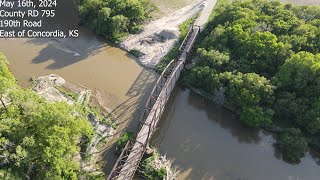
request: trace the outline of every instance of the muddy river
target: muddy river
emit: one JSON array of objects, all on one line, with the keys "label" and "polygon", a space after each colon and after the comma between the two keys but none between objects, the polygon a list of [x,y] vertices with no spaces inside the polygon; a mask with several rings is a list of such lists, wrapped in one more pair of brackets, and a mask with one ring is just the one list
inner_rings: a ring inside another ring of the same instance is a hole
[{"label": "muddy river", "polygon": [[[150,72],[136,63],[133,56],[127,54],[127,52],[123,51],[118,48],[108,45],[83,28],[80,31],[81,38],[72,39],[0,39],[0,51],[4,53],[9,60],[11,69],[18,80],[19,84],[25,87],[29,85],[30,78],[45,75],[52,73],[59,75],[69,82],[83,85],[91,89],[103,99],[103,104],[108,108],[113,109],[129,99],[134,97],[142,93],[144,88],[154,77]],[[145,82],[138,82],[137,81],[143,77]]]},{"label": "muddy river", "polygon": [[[229,180],[238,179],[273,180],[320,180],[320,167],[310,153],[300,164],[293,165],[283,161],[273,146],[274,140],[273,135],[262,130],[250,129],[241,125],[230,112],[220,108],[187,90],[176,88],[168,104],[152,143],[163,153],[169,157],[180,171],[179,179],[208,179]],[[11,70],[18,79],[18,83],[24,87],[28,87],[30,77],[36,77],[53,73],[61,76],[70,82],[83,85],[92,90],[95,95],[100,97],[100,103],[111,110],[119,122],[129,122],[133,113],[137,107],[141,97],[152,84],[156,76],[150,71],[137,64],[133,57],[118,48],[108,45],[85,29],[81,29],[81,37],[73,39],[0,39],[0,50],[9,58]],[[107,164],[106,171],[111,169],[116,159],[113,153],[104,154],[105,163]]]},{"label": "muddy river", "polygon": [[[117,135],[124,131],[128,126],[134,130],[136,125],[131,125],[132,118],[145,92],[150,88],[156,77],[154,73],[136,63],[134,57],[116,47],[106,44],[103,40],[98,38],[86,29],[81,28],[80,37],[75,39],[0,39],[0,51],[6,55],[10,63],[10,68],[21,86],[26,87],[30,86],[30,78],[37,77],[53,73],[62,77],[69,82],[85,86],[92,91],[92,95],[95,96],[99,104],[106,108],[112,114],[119,126]],[[108,146],[115,142],[116,138],[112,138],[101,153],[100,158],[104,159],[102,165],[107,171],[111,169],[117,158],[114,152],[114,146]]]},{"label": "muddy river", "polygon": [[172,160],[174,164],[180,171],[179,179],[184,179],[207,180],[211,179],[222,180],[320,180],[320,161],[309,154],[298,164],[293,165],[283,161],[273,145],[275,140],[272,134],[263,130],[248,128],[239,123],[232,113],[226,110],[216,106],[212,103],[186,89],[176,88],[171,97],[168,103],[159,125],[157,132],[153,136],[152,144],[159,149],[160,153],[166,154],[168,158]]}]

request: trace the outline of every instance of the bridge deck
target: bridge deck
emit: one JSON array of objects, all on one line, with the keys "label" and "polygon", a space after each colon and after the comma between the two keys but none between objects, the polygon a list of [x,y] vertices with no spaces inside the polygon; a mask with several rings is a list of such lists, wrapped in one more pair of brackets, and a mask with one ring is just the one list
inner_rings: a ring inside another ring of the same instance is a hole
[{"label": "bridge deck", "polygon": [[186,36],[186,37],[182,43],[179,49],[180,51],[184,52],[189,53],[192,48],[192,47],[197,36],[199,32],[201,27],[199,26],[192,26],[189,30]]},{"label": "bridge deck", "polygon": [[[140,161],[145,151],[145,149],[154,130],[159,120],[172,91],[177,81],[184,66],[185,61],[187,56],[187,52],[191,49],[200,30],[200,27],[192,27],[193,31],[190,31],[191,34],[186,42],[185,50],[183,50],[180,57],[178,61],[176,61],[175,66],[173,70],[165,81],[165,83],[156,99],[154,104],[151,109],[142,127],[137,135],[134,146],[131,148],[135,151],[131,151],[121,169],[117,177],[118,180],[125,180],[133,176]],[[163,78],[163,74],[159,79],[161,80]],[[140,148],[140,151],[136,150]],[[141,146],[143,143],[144,147]]]},{"label": "bridge deck", "polygon": [[[156,101],[156,102],[140,131],[137,136],[135,146],[134,144],[133,149],[135,149],[139,148],[141,144],[148,144],[149,139],[151,136],[153,131],[157,124],[164,109],[166,103],[169,97],[172,90],[173,89],[182,69],[183,69],[183,62],[180,62],[176,69],[174,73],[174,77],[171,77],[167,82]],[[131,176],[131,175],[136,169],[136,167],[133,167],[132,164],[135,164],[140,161],[143,155],[140,152],[136,151],[132,151],[129,155],[128,157],[129,161],[122,168],[119,177],[116,179],[123,180],[127,179],[128,175]]]}]

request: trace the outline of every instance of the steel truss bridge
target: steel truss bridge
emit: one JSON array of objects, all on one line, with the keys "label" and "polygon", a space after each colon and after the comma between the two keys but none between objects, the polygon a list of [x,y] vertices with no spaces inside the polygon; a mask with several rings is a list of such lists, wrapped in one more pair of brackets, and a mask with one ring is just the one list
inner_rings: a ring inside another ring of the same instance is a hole
[{"label": "steel truss bridge", "polygon": [[158,79],[146,103],[142,114],[140,118],[140,129],[135,140],[129,141],[126,145],[114,167],[111,172],[108,178],[111,180],[116,179],[123,180],[132,179],[143,156],[145,152],[152,134],[154,131],[172,91],[175,86],[180,74],[184,67],[185,62],[188,54],[192,48],[197,37],[200,31],[200,26],[193,25],[190,29],[187,35],[179,49],[181,53],[179,59],[175,59],[170,62],[165,69],[161,75]]},{"label": "steel truss bridge", "polygon": [[165,108],[165,106],[169,98],[171,93],[175,86],[183,69],[188,55],[192,48],[195,43],[195,41],[204,25],[208,20],[212,10],[217,0],[210,0],[209,3],[195,23],[190,28],[186,36],[179,49],[180,53],[178,59],[173,59],[166,67],[158,79],[145,105],[142,113],[140,119],[140,127],[137,135],[135,140],[129,141],[124,148],[120,156],[112,170],[107,180],[125,180],[132,179],[145,152],[148,146],[151,137]]}]

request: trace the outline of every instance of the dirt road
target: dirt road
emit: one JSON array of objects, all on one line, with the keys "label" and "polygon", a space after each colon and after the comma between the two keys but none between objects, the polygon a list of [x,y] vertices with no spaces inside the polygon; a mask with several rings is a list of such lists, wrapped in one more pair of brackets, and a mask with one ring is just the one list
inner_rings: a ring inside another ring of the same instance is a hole
[{"label": "dirt road", "polygon": [[204,27],[206,23],[207,23],[214,8],[217,2],[217,0],[208,0],[204,2],[205,4],[203,5],[205,5],[203,10],[202,10],[201,14],[194,24],[199,26]]}]

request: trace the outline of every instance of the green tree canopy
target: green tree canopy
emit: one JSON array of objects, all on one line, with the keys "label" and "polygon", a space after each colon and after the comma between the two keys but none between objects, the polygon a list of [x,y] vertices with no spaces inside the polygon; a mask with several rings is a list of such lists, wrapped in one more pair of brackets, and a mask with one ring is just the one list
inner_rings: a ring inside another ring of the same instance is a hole
[{"label": "green tree canopy", "polygon": [[29,89],[24,90],[18,87],[14,82],[14,78],[6,66],[6,59],[2,54],[0,57],[0,75],[1,93],[6,93],[6,97],[10,102],[6,108],[0,107],[0,163],[1,169],[0,174],[0,178],[5,179],[77,179],[79,171],[79,164],[76,160],[76,156],[80,151],[81,138],[91,138],[93,130],[90,124],[86,119],[86,116],[77,105],[72,106],[63,102],[48,102]]},{"label": "green tree canopy", "polygon": [[9,63],[6,58],[1,52],[0,54],[0,98],[1,104],[5,109],[6,107],[6,106],[4,102],[4,97],[15,85],[15,79],[11,73],[10,72],[8,66]]},{"label": "green tree canopy", "polygon": [[[311,144],[319,144],[314,142],[320,135],[320,75],[320,8],[316,6],[295,6],[291,4],[284,4],[279,1],[255,0],[236,0],[216,8],[213,17],[201,35],[200,39],[196,45],[197,49],[195,53],[198,62],[194,68],[188,72],[183,81],[188,85],[199,89],[212,97],[223,97],[224,105],[238,114],[240,120],[250,126],[256,127],[263,125],[281,126],[285,128],[293,126],[309,136]],[[295,138],[295,134],[287,133],[287,137]],[[287,149],[291,144],[294,150],[295,143],[289,143]],[[296,153],[300,154],[297,147]],[[303,156],[294,155],[299,158]]]},{"label": "green tree canopy", "polygon": [[[320,94],[320,54],[315,55],[311,53],[307,52],[300,52],[295,54],[289,59],[286,62],[280,69],[275,78],[275,82],[277,83],[281,91],[285,91],[287,93],[280,93],[277,105],[282,111],[278,113],[282,113],[291,114],[286,118],[294,118],[296,122],[302,126],[308,131],[313,134],[320,133],[320,121],[319,117],[320,113],[319,104],[319,99],[317,98]],[[288,99],[288,94],[291,98],[290,103],[281,103]],[[298,108],[292,109],[292,104],[297,104],[293,106]]]},{"label": "green tree canopy", "polygon": [[79,12],[81,20],[81,23],[86,25],[92,30],[99,35],[101,35],[112,41],[116,41],[120,39],[124,36],[129,33],[133,33],[137,32],[140,28],[139,24],[140,24],[147,18],[149,13],[154,10],[154,6],[152,4],[149,0],[79,0]]}]

